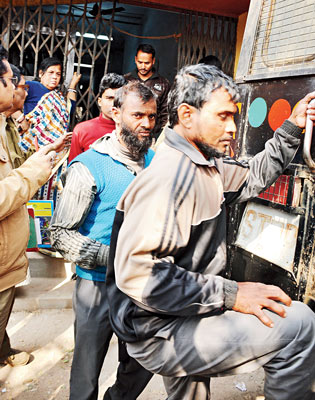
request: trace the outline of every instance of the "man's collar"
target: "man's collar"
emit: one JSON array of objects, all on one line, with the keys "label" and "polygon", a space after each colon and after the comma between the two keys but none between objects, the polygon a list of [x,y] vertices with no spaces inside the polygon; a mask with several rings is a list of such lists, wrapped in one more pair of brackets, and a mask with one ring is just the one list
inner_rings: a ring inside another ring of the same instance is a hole
[{"label": "man's collar", "polygon": [[153,67],[153,73],[148,79],[144,80],[141,79],[138,74],[138,70],[136,69],[131,72],[131,76],[138,79],[143,82],[144,82],[151,79],[156,79],[160,77],[161,76],[157,73]]},{"label": "man's collar", "polygon": [[156,69],[153,69],[153,73],[152,76],[148,79],[156,79],[160,77],[159,73],[154,70]]},{"label": "man's collar", "polygon": [[112,125],[113,127],[113,131],[115,128],[115,122],[111,119],[105,118],[101,112],[99,115],[99,120],[102,122],[107,124],[108,125]]},{"label": "man's collar", "polygon": [[139,160],[135,160],[129,150],[118,140],[118,134],[115,130],[111,133],[106,135],[94,142],[91,146],[91,148],[100,153],[109,155],[112,159],[117,161],[124,165],[135,175],[141,171],[144,167],[145,161],[145,155]]},{"label": "man's collar", "polygon": [[180,135],[172,129],[166,126],[165,131],[165,143],[171,147],[176,149],[180,151],[190,158],[193,163],[204,166],[216,166],[216,163],[213,157],[208,161],[196,148]]},{"label": "man's collar", "polygon": [[91,148],[100,153],[104,154],[108,154],[112,156],[110,153],[110,147],[109,145],[110,143],[116,135],[116,131],[114,130],[110,133],[106,134],[100,138],[90,145],[90,149]]}]

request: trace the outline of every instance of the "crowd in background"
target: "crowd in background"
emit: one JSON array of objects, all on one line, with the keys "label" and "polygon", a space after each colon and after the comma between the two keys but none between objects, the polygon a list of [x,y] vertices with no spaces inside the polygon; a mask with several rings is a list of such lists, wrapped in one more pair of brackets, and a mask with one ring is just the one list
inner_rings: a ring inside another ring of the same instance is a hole
[{"label": "crowd in background", "polygon": [[[28,353],[12,349],[6,329],[14,301],[15,286],[25,279],[28,263],[26,255],[29,227],[26,203],[30,198],[53,198],[56,207],[50,227],[52,247],[76,265],[76,283],[73,297],[75,346],[70,381],[70,400],[97,400],[99,376],[113,332],[119,337],[119,364],[116,381],[104,394],[104,400],[135,400],[155,373],[163,375],[168,398],[174,400],[210,400],[210,376],[245,372],[263,366],[266,374],[265,389],[266,399],[289,400],[312,400],[315,371],[315,316],[305,304],[292,301],[279,287],[253,282],[237,282],[223,277],[226,260],[226,206],[251,199],[273,183],[291,162],[299,145],[307,114],[315,121],[315,106],[309,104],[315,92],[304,97],[261,152],[248,162],[241,163],[226,156],[236,128],[234,121],[239,93],[235,82],[223,73],[216,57],[204,58],[200,64],[184,67],[176,76],[173,86],[154,69],[155,49],[147,44],[141,44],[135,52],[136,69],[124,76],[111,73],[103,76],[98,93],[99,116],[75,126],[73,134],[69,132],[69,121],[74,109],[80,75],[75,73],[65,95],[59,90],[63,75],[61,62],[53,57],[42,61],[37,81],[25,81],[23,70],[8,63],[8,52],[0,45],[0,362],[12,366],[28,364],[30,357]],[[63,170],[63,185],[58,185]]]}]

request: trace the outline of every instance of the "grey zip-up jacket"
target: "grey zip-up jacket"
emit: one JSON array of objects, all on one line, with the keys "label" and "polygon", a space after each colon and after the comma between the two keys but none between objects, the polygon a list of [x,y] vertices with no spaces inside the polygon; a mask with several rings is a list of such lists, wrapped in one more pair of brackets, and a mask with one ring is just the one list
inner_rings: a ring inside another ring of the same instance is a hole
[{"label": "grey zip-up jacket", "polygon": [[247,200],[256,196],[272,184],[291,162],[299,145],[302,130],[286,120],[275,133],[273,138],[266,143],[265,150],[255,156],[247,163],[241,163],[229,158],[206,160],[201,153],[173,130],[167,128],[165,142],[160,146],[150,166],[139,175],[127,189],[118,204],[112,234],[107,281],[111,320],[115,333],[126,342],[138,341],[155,335],[170,338],[173,324],[179,319],[199,315],[207,316],[219,309],[231,309],[235,302],[237,291],[237,283],[221,277],[226,264],[226,205]]}]

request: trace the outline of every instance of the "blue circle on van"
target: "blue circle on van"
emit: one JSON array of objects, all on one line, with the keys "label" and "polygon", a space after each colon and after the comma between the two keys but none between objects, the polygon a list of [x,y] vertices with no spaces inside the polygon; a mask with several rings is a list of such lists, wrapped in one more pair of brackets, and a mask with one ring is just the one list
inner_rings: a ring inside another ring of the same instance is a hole
[{"label": "blue circle on van", "polygon": [[267,114],[267,106],[266,102],[263,98],[259,97],[258,96],[251,104],[249,108],[248,119],[251,126],[255,128],[261,126],[265,119]]}]

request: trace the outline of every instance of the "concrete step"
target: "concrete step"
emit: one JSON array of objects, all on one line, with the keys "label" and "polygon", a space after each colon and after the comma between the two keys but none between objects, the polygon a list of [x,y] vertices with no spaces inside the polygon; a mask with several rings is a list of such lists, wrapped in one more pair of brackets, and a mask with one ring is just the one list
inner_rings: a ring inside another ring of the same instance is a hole
[{"label": "concrete step", "polygon": [[[73,268],[72,263],[66,262],[58,252],[49,252],[48,250],[42,249],[41,252],[28,252],[27,256],[29,260],[29,264],[30,272],[32,277],[62,278],[66,278],[71,276]],[[41,253],[46,252],[53,255],[53,257],[49,255]]]},{"label": "concrete step", "polygon": [[22,286],[16,287],[16,296],[13,311],[33,311],[45,309],[67,309],[72,308],[72,294],[75,282],[70,279],[73,274],[74,266],[70,263],[66,262],[58,252],[51,252],[47,251],[47,255],[40,252],[28,252],[30,278],[25,281],[30,282]]},{"label": "concrete step", "polygon": [[33,311],[45,309],[67,309],[72,308],[72,294],[74,287],[75,281],[71,280],[68,278],[54,278],[36,277],[31,279],[30,284],[16,288],[16,296],[13,311]]}]

